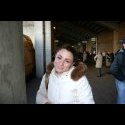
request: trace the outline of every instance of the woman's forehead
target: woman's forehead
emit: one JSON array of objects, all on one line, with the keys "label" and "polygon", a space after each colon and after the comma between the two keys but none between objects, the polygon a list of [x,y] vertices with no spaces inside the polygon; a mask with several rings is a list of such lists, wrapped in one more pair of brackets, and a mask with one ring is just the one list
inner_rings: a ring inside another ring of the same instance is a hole
[{"label": "woman's forehead", "polygon": [[69,51],[65,49],[62,49],[58,51],[57,54],[61,54],[59,53],[64,54],[66,54],[64,53],[68,54],[72,55],[73,54]]},{"label": "woman's forehead", "polygon": [[56,55],[61,55],[61,56],[73,58],[73,54],[69,51],[65,49],[62,49],[58,51]]}]

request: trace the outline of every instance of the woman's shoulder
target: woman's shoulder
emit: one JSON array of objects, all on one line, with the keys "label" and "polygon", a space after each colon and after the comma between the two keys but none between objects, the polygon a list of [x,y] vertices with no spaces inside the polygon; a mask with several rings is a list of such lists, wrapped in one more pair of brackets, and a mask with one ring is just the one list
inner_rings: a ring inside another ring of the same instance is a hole
[{"label": "woman's shoulder", "polygon": [[71,79],[75,81],[77,81],[83,77],[84,77],[87,70],[87,65],[84,63],[81,62],[76,66],[75,67],[72,71],[71,74]]}]

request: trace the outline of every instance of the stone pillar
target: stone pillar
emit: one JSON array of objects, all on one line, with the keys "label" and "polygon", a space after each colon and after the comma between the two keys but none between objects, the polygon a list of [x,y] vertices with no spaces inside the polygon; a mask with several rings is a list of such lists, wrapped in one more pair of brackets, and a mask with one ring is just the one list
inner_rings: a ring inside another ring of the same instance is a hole
[{"label": "stone pillar", "polygon": [[43,58],[44,60],[43,55],[43,51],[44,47],[43,42],[44,38],[43,37],[43,21],[35,21],[35,31],[34,29],[35,33],[35,52],[36,66],[36,76],[39,78],[41,78],[44,73]]},{"label": "stone pillar", "polygon": [[51,63],[51,47],[52,43],[51,38],[51,22],[49,21],[45,21],[45,42],[46,46],[45,44],[46,49],[45,47],[46,51],[46,66],[50,61]]},{"label": "stone pillar", "polygon": [[23,34],[22,22],[20,21],[0,21],[0,104],[23,104],[27,103],[26,98],[26,89],[25,78],[24,61],[23,42],[23,38],[22,34]]},{"label": "stone pillar", "polygon": [[50,21],[35,21],[35,31],[34,29],[35,33],[35,47],[36,63],[36,75],[38,78],[42,78],[42,77],[45,72],[46,66],[51,60],[51,25]]}]

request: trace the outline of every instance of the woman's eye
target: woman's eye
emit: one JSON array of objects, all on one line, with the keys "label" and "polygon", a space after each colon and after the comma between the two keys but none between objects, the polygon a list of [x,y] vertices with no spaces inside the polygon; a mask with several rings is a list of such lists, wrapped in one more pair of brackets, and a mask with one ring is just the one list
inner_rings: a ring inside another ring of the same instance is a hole
[{"label": "woman's eye", "polygon": [[56,57],[60,60],[62,58],[60,57]]},{"label": "woman's eye", "polygon": [[70,61],[65,61],[68,63],[70,63]]}]

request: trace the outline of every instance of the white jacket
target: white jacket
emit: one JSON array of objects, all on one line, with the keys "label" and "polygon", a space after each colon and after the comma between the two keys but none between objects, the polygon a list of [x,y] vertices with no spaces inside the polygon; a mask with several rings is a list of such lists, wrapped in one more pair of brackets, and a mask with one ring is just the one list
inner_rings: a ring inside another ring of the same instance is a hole
[{"label": "white jacket", "polygon": [[87,79],[85,75],[80,78],[79,80],[75,81],[71,79],[71,72],[73,71],[74,67],[73,67],[67,72],[65,72],[59,76],[58,77],[55,73],[55,69],[53,68],[49,77],[49,80],[48,91],[46,90],[45,85],[45,74],[42,79],[40,87],[37,93],[36,99],[36,103],[39,104],[44,104],[48,102],[54,104],[93,104],[95,103],[93,97],[92,93],[91,88]]},{"label": "white jacket", "polygon": [[94,67],[98,68],[102,68],[102,62],[103,58],[101,54],[99,54],[95,56],[94,59],[96,62],[96,66]]}]

